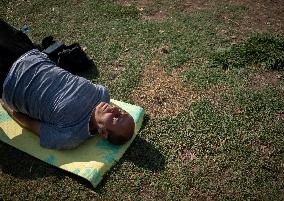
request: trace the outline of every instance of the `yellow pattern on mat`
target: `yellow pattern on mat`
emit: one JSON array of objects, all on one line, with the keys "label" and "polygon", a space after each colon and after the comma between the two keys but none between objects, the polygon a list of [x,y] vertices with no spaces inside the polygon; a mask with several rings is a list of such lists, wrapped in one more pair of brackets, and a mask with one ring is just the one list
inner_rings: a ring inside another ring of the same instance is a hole
[{"label": "yellow pattern on mat", "polygon": [[123,102],[112,100],[110,101],[128,112],[134,119],[136,125],[135,130],[135,134],[131,140],[122,146],[111,145],[105,140],[97,136],[89,140],[88,140],[77,148],[72,150],[56,150],[46,149],[40,146],[39,141],[39,137],[24,129],[11,118],[0,105],[0,140],[41,160],[82,177],[90,181],[95,188],[99,182],[100,182],[104,174],[119,160],[130,145],[140,128],[143,120],[144,112],[143,108]]}]

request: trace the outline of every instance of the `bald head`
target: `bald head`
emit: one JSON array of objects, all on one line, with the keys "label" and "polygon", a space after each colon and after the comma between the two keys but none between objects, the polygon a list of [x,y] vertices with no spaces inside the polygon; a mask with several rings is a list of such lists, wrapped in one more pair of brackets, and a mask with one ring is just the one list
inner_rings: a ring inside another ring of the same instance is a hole
[{"label": "bald head", "polygon": [[135,128],[135,124],[134,120],[130,114],[120,108],[116,106],[111,105],[107,103],[102,102],[96,107],[95,114],[95,123],[99,132],[99,134],[108,140],[110,143],[119,145],[124,143],[129,140],[133,136]]},{"label": "bald head", "polygon": [[134,133],[135,128],[135,124],[133,119],[129,114],[129,117],[125,117],[124,124],[120,126],[120,127],[114,130],[108,130],[108,134],[107,139],[110,143],[117,145],[119,145],[123,144],[132,138],[132,137]]}]

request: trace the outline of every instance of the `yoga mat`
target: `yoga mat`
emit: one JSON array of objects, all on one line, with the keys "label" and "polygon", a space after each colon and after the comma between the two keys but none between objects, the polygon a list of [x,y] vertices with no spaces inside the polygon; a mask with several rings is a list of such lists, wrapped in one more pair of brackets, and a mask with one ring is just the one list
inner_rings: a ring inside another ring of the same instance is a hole
[{"label": "yoga mat", "polygon": [[136,125],[135,128],[135,133],[132,138],[126,144],[118,146],[119,145],[112,145],[105,140],[98,136],[96,136],[86,141],[75,149],[69,150],[54,150],[41,147],[39,143],[39,137],[25,129],[24,129],[8,115],[6,111],[0,106],[0,140],[47,163],[73,173],[90,181],[95,188],[102,179],[104,174],[119,160],[130,145],[139,131],[143,120],[144,112],[143,108],[123,102],[111,99],[111,102],[128,112],[134,119]]}]

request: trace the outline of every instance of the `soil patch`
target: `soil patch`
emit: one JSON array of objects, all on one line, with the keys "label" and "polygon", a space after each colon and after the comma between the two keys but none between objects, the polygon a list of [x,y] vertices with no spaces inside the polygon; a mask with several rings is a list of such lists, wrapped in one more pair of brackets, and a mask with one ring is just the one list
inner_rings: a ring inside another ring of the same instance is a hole
[{"label": "soil patch", "polygon": [[258,0],[254,1],[250,0],[241,0],[233,1],[231,0],[230,3],[240,5],[244,5],[247,9],[243,14],[242,19],[239,23],[240,32],[246,33],[255,32],[268,32],[270,31],[279,33],[284,34],[284,22],[283,24],[284,18],[284,0]]},{"label": "soil patch", "polygon": [[171,9],[171,6],[167,3],[163,1],[160,2],[156,5],[155,1],[147,0],[136,1],[134,0],[118,0],[117,2],[122,5],[127,6],[134,6],[140,11],[140,15],[141,13],[143,19],[148,20],[158,20],[156,21],[162,20],[166,18],[166,14],[169,9]]},{"label": "soil patch", "polygon": [[211,87],[207,90],[201,93],[200,96],[204,98],[209,98],[213,104],[217,105],[218,106],[222,99],[222,95],[224,94],[228,94],[229,93],[229,89],[224,86],[220,85],[215,85]]},{"label": "soil patch", "polygon": [[215,0],[184,0],[186,1],[182,1],[180,5],[180,10],[186,12],[192,12],[200,10],[203,10],[208,8],[212,6],[213,4],[214,6]]},{"label": "soil patch", "polygon": [[189,106],[197,99],[197,95],[195,94],[182,84],[177,74],[174,71],[171,75],[167,75],[163,68],[159,66],[155,61],[152,64],[146,67],[142,76],[142,84],[136,89],[132,95],[135,104],[140,105],[145,108],[148,114],[152,117],[162,117],[175,116]]},{"label": "soil patch", "polygon": [[188,0],[182,1],[179,3],[175,5],[169,2],[165,1],[159,1],[157,4],[155,1],[145,0],[138,1],[134,0],[118,0],[117,2],[122,5],[127,6],[135,6],[141,13],[143,19],[148,20],[154,20],[158,21],[163,20],[167,18],[167,13],[177,9],[180,12],[189,12],[189,13],[200,10],[205,9],[213,5],[215,1],[216,0]]},{"label": "soil patch", "polygon": [[254,89],[259,90],[263,89],[268,86],[277,87],[282,80],[283,79],[282,75],[279,72],[275,71],[262,71],[260,72],[250,73],[247,81],[249,86]]},{"label": "soil patch", "polygon": [[135,103],[135,104],[140,105],[144,108],[151,117],[164,117],[175,116],[185,109],[186,107],[190,106],[193,102],[197,100],[198,96],[181,82],[178,71],[174,71],[169,76],[160,65],[158,60],[154,60],[151,64],[146,67],[143,73],[142,78],[141,85],[133,92],[131,96]]}]

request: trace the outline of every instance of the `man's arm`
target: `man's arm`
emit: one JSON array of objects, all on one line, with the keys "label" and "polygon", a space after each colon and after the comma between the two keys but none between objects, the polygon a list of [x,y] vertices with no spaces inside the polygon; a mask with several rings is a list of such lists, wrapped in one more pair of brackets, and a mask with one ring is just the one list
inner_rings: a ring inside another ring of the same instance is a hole
[{"label": "man's arm", "polygon": [[18,112],[13,111],[12,116],[16,121],[24,127],[32,132],[37,135],[39,135],[40,131],[40,121],[34,119],[29,117],[29,116],[26,115]]},{"label": "man's arm", "polygon": [[11,117],[24,127],[32,132],[37,135],[39,135],[40,131],[40,121],[34,119],[24,114],[14,111],[10,108],[7,106],[0,100],[0,102],[3,107],[11,116]]}]

